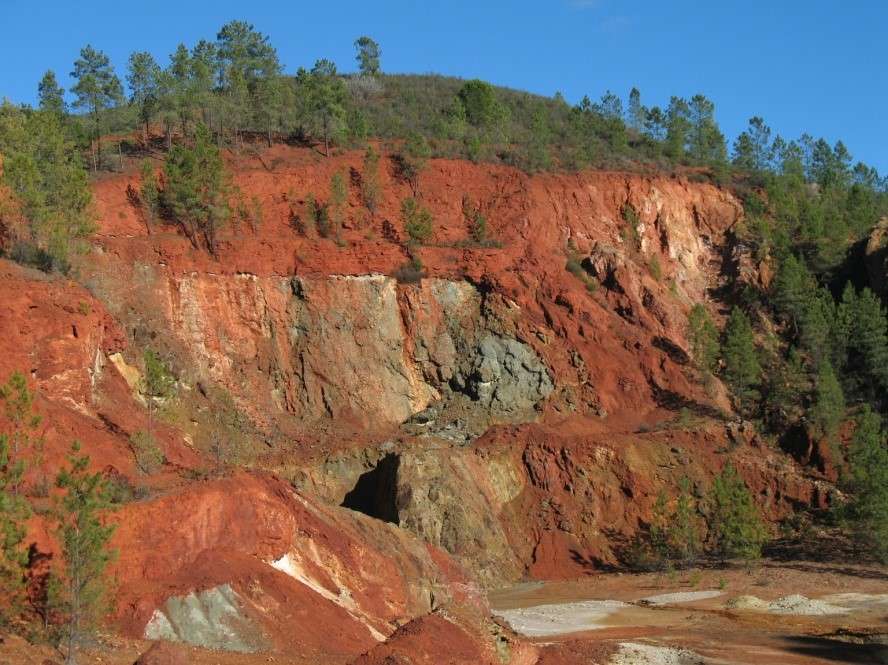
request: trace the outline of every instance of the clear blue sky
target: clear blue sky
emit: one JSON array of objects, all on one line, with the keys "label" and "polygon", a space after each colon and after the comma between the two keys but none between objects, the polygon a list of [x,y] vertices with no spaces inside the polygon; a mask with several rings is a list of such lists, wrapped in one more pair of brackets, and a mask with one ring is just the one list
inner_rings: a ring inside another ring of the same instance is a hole
[{"label": "clear blue sky", "polygon": [[715,101],[718,120],[729,139],[741,131],[750,115],[761,114],[774,130],[793,139],[804,131],[831,141],[842,138],[854,156],[888,173],[888,0],[735,0],[685,0],[621,2],[617,0],[423,0],[375,1],[152,0],[148,2],[45,0],[0,0],[0,14],[5,25],[0,51],[0,97],[33,104],[37,80],[47,68],[53,68],[66,88],[71,65],[82,45],[89,43],[108,52],[122,76],[127,55],[134,50],[150,50],[163,64],[180,40],[191,46],[198,38],[213,38],[221,24],[238,17],[270,36],[289,72],[327,56],[344,71],[354,70],[353,39],[365,33],[381,43],[383,69],[390,72],[431,72],[470,77],[544,94],[560,91],[573,103],[586,94],[595,99],[608,88],[625,96],[633,84],[641,90],[644,104],[666,104],[671,95],[690,96],[700,91]]}]

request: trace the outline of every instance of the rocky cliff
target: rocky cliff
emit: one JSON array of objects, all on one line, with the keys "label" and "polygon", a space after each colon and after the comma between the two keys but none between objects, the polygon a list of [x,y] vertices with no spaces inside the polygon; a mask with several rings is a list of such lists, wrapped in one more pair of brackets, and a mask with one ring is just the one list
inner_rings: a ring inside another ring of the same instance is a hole
[{"label": "rocky cliff", "polygon": [[[297,648],[329,656],[333,634],[337,657],[356,656],[392,634],[394,641],[359,662],[379,662],[411,640],[411,630],[484,634],[483,657],[522,663],[527,654],[514,643],[501,658],[496,645],[510,640],[441,613],[446,605],[484,615],[478,589],[526,578],[576,577],[619,562],[623,546],[650,514],[658,489],[686,476],[701,493],[730,455],[772,519],[794,506],[827,502],[830,486],[768,446],[736,419],[717,380],[704,386],[689,357],[687,311],[699,301],[718,319],[722,305],[714,297],[732,266],[731,228],[743,215],[739,202],[723,189],[682,179],[611,173],[530,176],[505,168],[434,159],[420,178],[422,199],[436,217],[433,242],[416,250],[425,274],[417,281],[396,278],[407,259],[398,207],[411,188],[383,168],[384,199],[373,217],[359,204],[360,154],[321,159],[306,150],[277,146],[258,158],[231,157],[238,188],[261,205],[262,218],[235,222],[222,235],[218,259],[196,250],[170,225],[148,224],[126,190],[140,185],[134,175],[111,176],[95,185],[101,224],[75,285],[1,262],[0,370],[27,372],[47,424],[47,470],[56,469],[71,438],[81,438],[96,467],[140,490],[141,498],[117,510],[117,621],[130,633],[238,650]],[[138,367],[145,347],[159,351],[176,376],[177,396],[164,403],[157,435],[166,463],[148,477],[137,470],[130,438],[147,420]],[[335,171],[352,172],[345,227],[336,241],[294,228],[308,194],[323,198]],[[471,242],[464,198],[485,213],[490,242]],[[52,542],[36,523],[37,550],[52,554]]]}]

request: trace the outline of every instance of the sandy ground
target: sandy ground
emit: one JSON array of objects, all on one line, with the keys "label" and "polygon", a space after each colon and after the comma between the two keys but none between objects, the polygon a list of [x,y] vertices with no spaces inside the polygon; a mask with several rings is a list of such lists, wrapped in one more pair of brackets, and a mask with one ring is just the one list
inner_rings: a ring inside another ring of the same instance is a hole
[{"label": "sandy ground", "polygon": [[[679,575],[640,574],[604,574],[566,582],[520,584],[490,595],[494,612],[519,629],[546,652],[560,656],[543,662],[571,665],[781,665],[888,664],[888,568],[802,563],[765,562],[755,567],[685,572]],[[344,659],[317,660],[290,653],[234,654],[187,648],[188,662],[197,665],[344,665]],[[107,635],[81,658],[81,665],[131,665],[150,643]],[[0,640],[0,665],[42,665],[62,662],[58,652],[46,646],[30,645],[18,637]],[[751,609],[731,608],[732,600],[746,596],[756,598]],[[842,607],[842,613],[799,614],[799,609]],[[563,659],[560,654],[581,654]],[[772,613],[772,605],[785,611]]]},{"label": "sandy ground", "polygon": [[888,663],[888,571],[882,568],[793,563],[764,562],[756,567],[686,572],[680,575],[616,574],[569,582],[523,584],[491,594],[493,610],[517,631],[538,642],[567,644],[578,641],[611,644],[613,655],[601,665],[718,665],[739,664],[797,665],[847,663]]}]

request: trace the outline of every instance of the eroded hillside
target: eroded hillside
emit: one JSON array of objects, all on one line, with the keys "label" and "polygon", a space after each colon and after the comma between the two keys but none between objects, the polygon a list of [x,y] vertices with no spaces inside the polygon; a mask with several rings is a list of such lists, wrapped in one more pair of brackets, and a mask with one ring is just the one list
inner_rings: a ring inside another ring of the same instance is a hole
[{"label": "eroded hillside", "polygon": [[[272,650],[336,663],[357,657],[393,634],[393,640],[357,662],[382,662],[420,630],[474,644],[465,662],[533,663],[535,651],[489,620],[482,590],[521,580],[575,578],[621,562],[628,541],[649,519],[658,491],[687,477],[698,496],[731,458],[769,519],[784,517],[793,507],[826,505],[833,488],[824,478],[775,449],[733,413],[726,391],[715,378],[705,383],[692,361],[687,330],[689,308],[701,302],[717,321],[726,315],[725,286],[763,277],[732,235],[744,209],[728,191],[682,178],[599,172],[530,176],[509,168],[433,159],[421,176],[421,199],[435,219],[433,239],[415,250],[423,275],[411,275],[399,202],[413,192],[384,158],[381,201],[371,216],[360,200],[361,154],[355,151],[324,160],[308,149],[275,146],[255,156],[228,156],[241,196],[261,208],[261,217],[234,219],[219,237],[217,257],[194,247],[172,223],[148,220],[138,201],[138,174],[106,175],[94,185],[100,223],[75,283],[2,262],[0,372],[25,371],[47,422],[44,473],[52,476],[72,439],[81,439],[94,467],[132,490],[133,499],[115,511],[118,589],[113,617],[125,634],[239,651]],[[326,200],[333,173],[350,173],[344,228],[336,238],[323,238],[300,222],[308,195]],[[157,403],[144,395],[141,354],[150,347],[162,357],[176,378],[175,394]],[[159,412],[153,425],[165,461],[148,474],[139,468],[130,437],[146,427],[149,399]],[[465,201],[485,215],[487,242],[473,241]],[[54,546],[38,516],[30,529],[39,555],[52,554]]]}]

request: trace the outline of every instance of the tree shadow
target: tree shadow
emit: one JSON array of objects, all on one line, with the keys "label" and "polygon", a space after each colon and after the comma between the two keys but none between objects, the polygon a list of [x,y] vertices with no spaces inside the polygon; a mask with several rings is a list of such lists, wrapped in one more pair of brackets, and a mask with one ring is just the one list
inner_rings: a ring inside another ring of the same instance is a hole
[{"label": "tree shadow", "polygon": [[763,555],[774,563],[763,563],[764,566],[794,569],[801,572],[830,573],[872,580],[888,580],[888,568],[881,566],[868,548],[863,544],[836,530],[830,531],[817,530],[816,537],[810,534],[778,539],[770,542],[763,548]]},{"label": "tree shadow", "polygon": [[719,409],[711,405],[698,402],[676,392],[660,386],[650,378],[648,382],[654,399],[659,407],[672,411],[678,411],[686,409],[694,415],[720,420],[726,420],[725,414]]},{"label": "tree shadow", "polygon": [[801,636],[781,637],[782,641],[787,643],[787,651],[804,656],[843,663],[860,664],[878,664],[886,662],[885,658],[888,653],[888,646],[871,643],[853,643],[828,637]]}]

